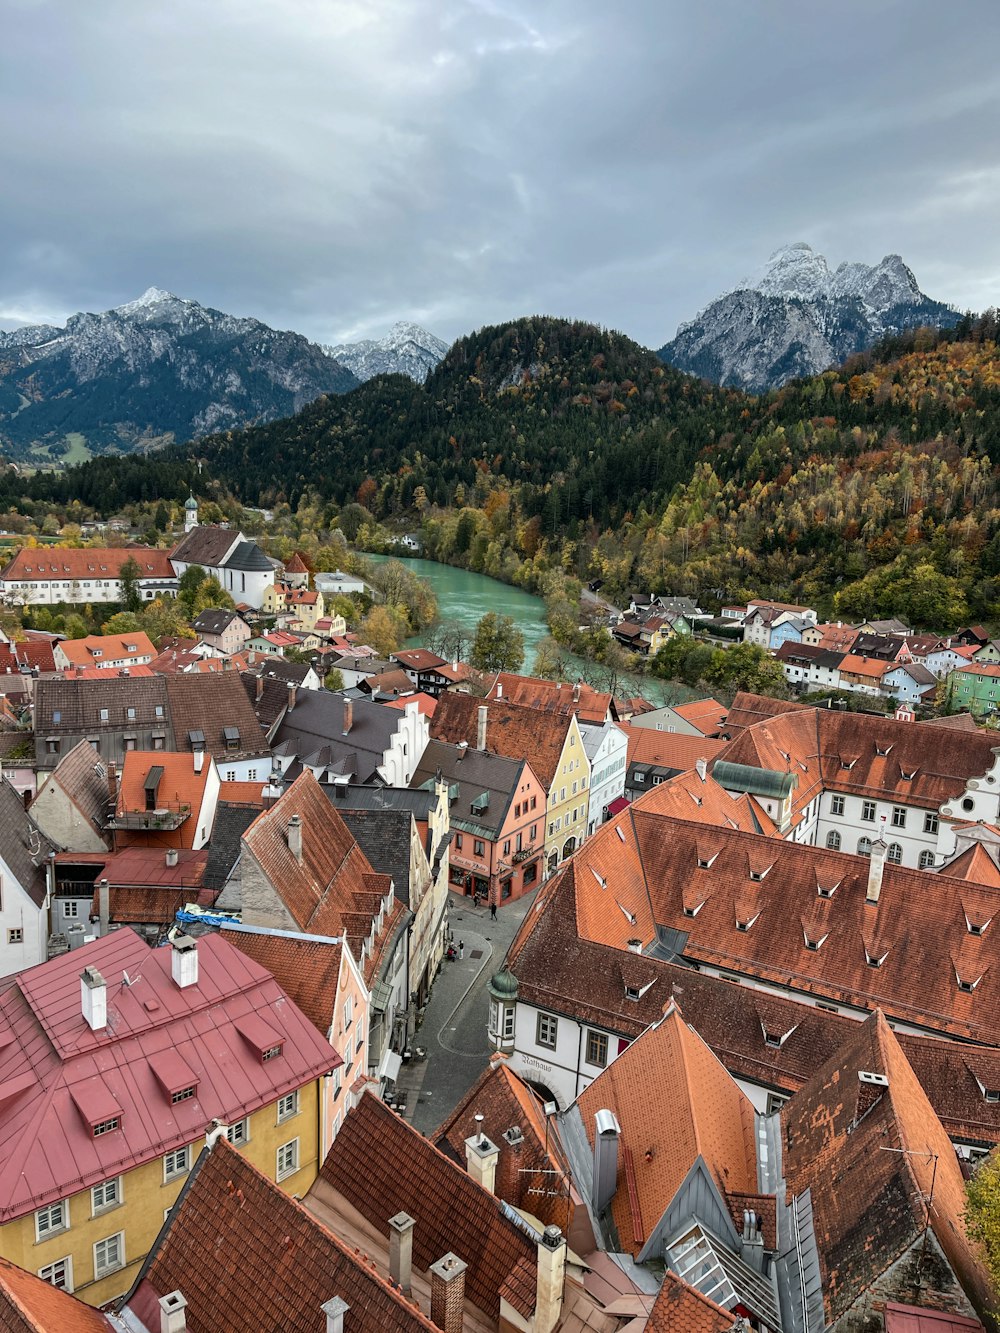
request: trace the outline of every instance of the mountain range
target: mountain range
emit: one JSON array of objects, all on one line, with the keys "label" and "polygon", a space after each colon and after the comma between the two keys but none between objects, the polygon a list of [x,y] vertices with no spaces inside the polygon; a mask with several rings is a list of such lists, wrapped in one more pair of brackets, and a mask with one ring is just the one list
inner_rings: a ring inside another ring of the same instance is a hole
[{"label": "mountain range", "polygon": [[888,255],[875,266],[850,261],[831,271],[826,258],[801,241],[778,249],[763,267],[728,292],[719,296],[693,319],[679,326],[676,336],[657,352],[666,363],[719,384],[736,386],[754,393],[776,388],[794,378],[817,374],[868,348],[886,336],[924,325],[952,328],[960,319],[957,310],[923,295],[912,272],[898,255]]},{"label": "mountain range", "polygon": [[366,381],[377,375],[398,373],[406,375],[417,383],[424,383],[429,373],[441,362],[448,350],[448,344],[414,323],[402,321],[395,323],[385,338],[329,346],[323,345],[323,350],[352,372],[359,381]]}]

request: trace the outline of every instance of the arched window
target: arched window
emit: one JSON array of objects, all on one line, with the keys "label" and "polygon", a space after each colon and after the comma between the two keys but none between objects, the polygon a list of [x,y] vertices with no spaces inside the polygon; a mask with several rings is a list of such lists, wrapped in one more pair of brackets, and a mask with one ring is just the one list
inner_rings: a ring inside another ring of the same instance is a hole
[{"label": "arched window", "polygon": [[870,856],[872,849],[872,842],[871,838],[865,836],[859,839],[857,847],[857,854],[863,856]]},{"label": "arched window", "polygon": [[832,831],[827,834],[826,845],[827,849],[840,851],[842,842],[840,833],[836,831]]},{"label": "arched window", "polygon": [[891,843],[888,848],[887,855],[887,860],[894,864],[902,864],[902,848],[900,844],[896,843]]},{"label": "arched window", "polygon": [[927,869],[934,866],[935,858],[935,854],[929,850],[925,850],[920,853],[918,865],[922,869]]}]

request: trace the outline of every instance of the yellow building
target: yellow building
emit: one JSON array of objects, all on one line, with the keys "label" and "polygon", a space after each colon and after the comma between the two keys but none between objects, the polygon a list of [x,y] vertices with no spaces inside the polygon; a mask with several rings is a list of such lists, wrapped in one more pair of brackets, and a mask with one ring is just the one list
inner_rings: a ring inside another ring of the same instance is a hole
[{"label": "yellow building", "polygon": [[[549,872],[580,846],[587,833],[591,765],[585,751],[576,714],[543,719],[556,724],[554,740],[559,741],[558,733],[562,732],[562,742],[549,785],[545,835],[545,862]],[[532,764],[538,772],[536,759],[532,757]]]},{"label": "yellow building", "polygon": [[0,1255],[97,1306],[128,1290],[206,1140],[206,1133],[223,1132],[250,1162],[292,1194],[307,1191],[320,1167],[321,1084],[336,1075],[342,1060],[266,971],[219,936],[175,940],[170,947],[150,950],[132,930],[121,930],[12,978],[0,989],[0,1030],[11,1038],[0,1049]]}]

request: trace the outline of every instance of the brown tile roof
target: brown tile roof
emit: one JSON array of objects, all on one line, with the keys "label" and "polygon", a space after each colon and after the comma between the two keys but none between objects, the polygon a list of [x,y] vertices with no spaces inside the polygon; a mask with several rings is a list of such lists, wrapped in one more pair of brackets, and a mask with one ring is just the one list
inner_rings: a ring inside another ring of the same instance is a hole
[{"label": "brown tile roof", "polygon": [[106,773],[97,750],[86,741],[81,741],[60,760],[50,777],[51,782],[60,787],[81,813],[96,829],[103,830],[110,798]]},{"label": "brown tile roof", "polygon": [[1000,868],[981,844],[978,843],[968,848],[945,865],[941,867],[939,873],[955,878],[965,879],[976,884],[982,884],[1000,888]]},{"label": "brown tile roof", "polygon": [[[40,678],[35,685],[35,733],[58,735],[83,731],[94,734],[156,726],[167,729],[168,707],[165,678],[159,676],[139,677],[123,677],[103,670],[94,679],[64,680],[56,678]],[[135,708],[136,718],[127,718],[127,708]],[[101,714],[105,709],[109,716],[102,721]]]},{"label": "brown tile roof", "polygon": [[627,764],[642,763],[683,772],[694,768],[698,758],[712,760],[726,748],[726,742],[703,736],[693,736],[675,732],[663,732],[648,728],[630,726],[626,723],[617,723],[618,727],[625,733],[628,741]]},{"label": "brown tile roof", "polygon": [[113,1327],[103,1314],[40,1278],[18,1267],[0,1256],[0,1327],[7,1333],[108,1333]]},{"label": "brown tile roof", "polygon": [[494,1319],[499,1318],[499,1291],[522,1258],[534,1264],[536,1248],[526,1234],[504,1214],[499,1200],[370,1093],[365,1093],[356,1107],[349,1112],[321,1170],[321,1177],[382,1232],[387,1219],[402,1211],[414,1218],[413,1265],[424,1271],[450,1250],[467,1263],[465,1295],[476,1307]]},{"label": "brown tile roof", "polygon": [[456,744],[466,740],[470,748],[477,746],[478,707],[487,706],[486,749],[511,759],[529,761],[534,772],[547,790],[552,785],[573,721],[572,716],[542,712],[496,699],[483,706],[483,700],[470,696],[446,691],[439,699],[430,727],[431,738]]},{"label": "brown tile roof", "polygon": [[342,945],[323,939],[306,939],[274,934],[234,926],[224,928],[225,937],[239,950],[265,967],[275,978],[283,989],[324,1036],[328,1038],[333,1020],[342,954]]},{"label": "brown tile roof", "polygon": [[22,548],[0,573],[0,580],[23,582],[58,580],[117,579],[122,566],[131,558],[138,564],[141,578],[173,579],[175,575],[167,551],[145,547],[128,546],[112,548],[66,548],[62,547]]},{"label": "brown tile roof", "polygon": [[[190,749],[189,733],[200,730],[204,735],[206,751],[219,760],[269,755],[269,748],[237,671],[224,671],[216,674],[178,674],[165,677],[174,734],[178,748]],[[224,734],[225,727],[236,727],[240,735],[235,749],[229,749]]]},{"label": "brown tile roof", "polygon": [[165,1235],[153,1252],[147,1272],[128,1307],[150,1330],[160,1328],[157,1298],[179,1288],[188,1302],[188,1327],[192,1333],[260,1333],[264,1329],[279,1329],[284,1333],[317,1333],[323,1323],[322,1304],[338,1296],[351,1308],[346,1320],[360,1329],[377,1329],[384,1333],[436,1333],[433,1323],[376,1271],[367,1257],[348,1247],[283,1190],[271,1182],[223,1139],[198,1160]]},{"label": "brown tile roof", "polygon": [[[885,1018],[876,1011],[782,1110],[783,1168],[789,1197],[810,1191],[827,1320],[833,1324],[922,1235],[926,1200],[934,1193],[929,1214],[934,1235],[973,1302],[981,1312],[994,1304],[964,1230],[965,1189],[961,1170],[951,1144]],[[888,1087],[861,1083],[861,1070],[886,1077]]]},{"label": "brown tile roof", "polygon": [[185,563],[200,565],[208,569],[220,567],[233,549],[241,540],[241,534],[237,530],[199,525],[186,534],[170,553],[171,560]]},{"label": "brown tile roof", "polygon": [[868,658],[849,653],[844,655],[839,666],[841,673],[881,680],[882,676],[893,667],[893,663],[882,659]]},{"label": "brown tile roof", "polygon": [[724,735],[734,737],[739,731],[760,721],[785,713],[797,711],[810,711],[806,705],[741,691],[736,694],[727,714],[725,723],[722,729]]},{"label": "brown tile roof", "polygon": [[822,633],[817,645],[826,650],[845,653],[849,651],[858,636],[859,631],[856,627],[826,623],[821,623],[814,628]]},{"label": "brown tile roof", "polygon": [[686,1283],[668,1269],[647,1321],[647,1333],[730,1333],[734,1325],[734,1315]]},{"label": "brown tile roof", "polygon": [[[481,1130],[500,1149],[495,1178],[495,1194],[517,1208],[522,1208],[548,1225],[556,1225],[567,1235],[573,1214],[573,1203],[570,1196],[568,1164],[563,1153],[555,1123],[546,1134],[546,1121],[541,1100],[517,1074],[510,1070],[502,1057],[495,1058],[435,1134],[435,1145],[465,1168],[466,1158],[465,1141],[480,1132],[476,1116],[483,1116]],[[523,1137],[513,1145],[503,1136],[516,1127]]]},{"label": "brown tile roof", "polygon": [[518,705],[566,715],[574,713],[582,720],[595,723],[604,722],[610,715],[612,696],[610,692],[600,692],[580,680],[575,684],[552,681],[505,672],[501,672],[496,675],[486,696],[490,701],[502,699]]},{"label": "brown tile roof", "polygon": [[671,1005],[664,1017],[623,1051],[579,1096],[577,1104],[591,1148],[594,1142],[596,1112],[604,1107],[613,1110],[620,1124],[624,1175],[629,1179],[628,1155],[631,1159],[630,1189],[620,1182],[611,1206],[622,1248],[638,1256],[700,1155],[720,1191],[756,1192],[757,1178],[753,1106],[711,1050],[686,1023],[676,1005]]},{"label": "brown tile roof", "polygon": [[400,650],[390,655],[392,659],[407,669],[417,672],[436,670],[441,667],[449,665],[447,661],[436,654],[424,648],[413,648]]},{"label": "brown tile roof", "polygon": [[974,718],[968,713],[960,713],[950,716],[937,718],[933,717],[922,720],[924,725],[928,725],[981,733],[983,729],[979,727]]},{"label": "brown tile roof", "polygon": [[[175,921],[176,913],[190,903],[208,908],[213,905],[217,893],[193,886],[184,888],[165,886],[109,886],[109,912],[111,921],[123,924],[159,924],[167,927]],[[99,899],[95,891],[92,907],[93,912],[99,911]]]},{"label": "brown tile roof", "polygon": [[298,552],[294,552],[284,566],[286,572],[301,573],[308,573],[308,567],[301,556]]}]

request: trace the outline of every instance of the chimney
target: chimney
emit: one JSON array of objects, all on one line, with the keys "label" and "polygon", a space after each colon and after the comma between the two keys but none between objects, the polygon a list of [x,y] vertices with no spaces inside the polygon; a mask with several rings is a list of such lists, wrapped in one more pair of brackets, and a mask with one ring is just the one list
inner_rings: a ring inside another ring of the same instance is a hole
[{"label": "chimney", "polygon": [[353,723],[353,701],[345,698],[343,710],[343,727],[342,734],[346,736],[350,733]]},{"label": "chimney", "polygon": [[613,1112],[607,1109],[601,1109],[595,1115],[594,1161],[593,1170],[593,1195],[592,1200],[595,1213],[599,1215],[603,1213],[616,1193],[618,1168],[618,1150],[620,1126]]},{"label": "chimney", "polygon": [[109,933],[110,921],[109,881],[106,877],[99,880],[98,892],[99,933],[102,938]]},{"label": "chimney", "polygon": [[107,990],[104,978],[94,966],[87,966],[80,975],[81,985],[81,1002],[82,1014],[92,1031],[99,1031],[107,1027]]},{"label": "chimney", "polygon": [[873,844],[870,858],[866,900],[867,904],[878,904],[880,897],[884,868],[887,852],[887,845],[881,837]]},{"label": "chimney", "polygon": [[298,863],[302,863],[303,854],[301,817],[297,814],[293,814],[289,819],[287,829],[287,839],[289,850]]},{"label": "chimney", "polygon": [[572,698],[574,703],[578,703],[580,701],[581,691],[581,687],[582,681],[580,679],[573,685]]},{"label": "chimney", "polygon": [[468,741],[462,741],[458,743],[457,750],[456,763],[461,761],[464,757],[468,749]]},{"label": "chimney", "polygon": [[160,1333],[186,1333],[188,1327],[186,1316],[187,1301],[179,1290],[174,1290],[158,1300],[160,1312]]},{"label": "chimney", "polygon": [[178,850],[175,848],[168,848],[165,853],[165,865],[168,867],[174,867],[178,864],[179,856]]},{"label": "chimney", "polygon": [[545,1229],[537,1248],[537,1270],[535,1312],[532,1324],[532,1333],[552,1333],[560,1318],[563,1298],[567,1244],[559,1228],[550,1224]]},{"label": "chimney", "polygon": [[172,979],[179,988],[183,989],[198,984],[199,976],[198,954],[196,940],[190,937],[180,934],[171,941],[171,965]]},{"label": "chimney", "polygon": [[486,705],[480,705],[478,709],[477,742],[477,749],[484,752],[486,748],[487,730],[488,708]]},{"label": "chimney", "polygon": [[706,782],[707,768],[707,760],[703,758],[698,758],[695,765],[698,776],[702,783]]},{"label": "chimney", "polygon": [[289,713],[295,709],[297,698],[297,685],[291,682],[288,686],[288,697],[287,710]]},{"label": "chimney", "polygon": [[398,1285],[405,1296],[410,1296],[411,1290],[412,1250],[415,1220],[403,1211],[389,1219],[389,1268],[391,1280]]},{"label": "chimney", "polygon": [[109,798],[112,804],[116,803],[117,795],[117,769],[114,761],[109,761],[107,765],[107,776],[108,792]]},{"label": "chimney", "polygon": [[460,1333],[463,1321],[465,1275],[467,1264],[450,1251],[430,1267],[431,1283],[431,1320],[444,1333]]},{"label": "chimney", "polygon": [[264,690],[264,680],[263,673],[258,673],[256,677],[255,686],[255,701],[259,703],[262,698]]},{"label": "chimney", "polygon": [[503,696],[503,687],[502,682],[498,681],[496,685],[496,691],[495,696],[497,700],[501,700]]},{"label": "chimney", "polygon": [[209,1130],[206,1133],[206,1146],[210,1152],[222,1138],[226,1136],[229,1127],[220,1119],[217,1117],[212,1120]]},{"label": "chimney", "polygon": [[195,774],[201,774],[204,764],[205,753],[203,749],[196,749],[193,753],[193,770]]},{"label": "chimney", "polygon": [[491,1193],[495,1193],[495,1175],[500,1149],[483,1133],[480,1125],[475,1134],[465,1140],[465,1149],[468,1174]]},{"label": "chimney", "polygon": [[326,1317],[326,1328],[325,1333],[343,1333],[344,1325],[344,1316],[350,1307],[341,1297],[333,1297],[321,1306],[321,1311]]},{"label": "chimney", "polygon": [[641,955],[643,946],[641,939],[632,938],[628,940],[627,947],[629,951]]},{"label": "chimney", "polygon": [[458,671],[459,663],[456,657],[452,662],[452,669],[455,673]]}]

